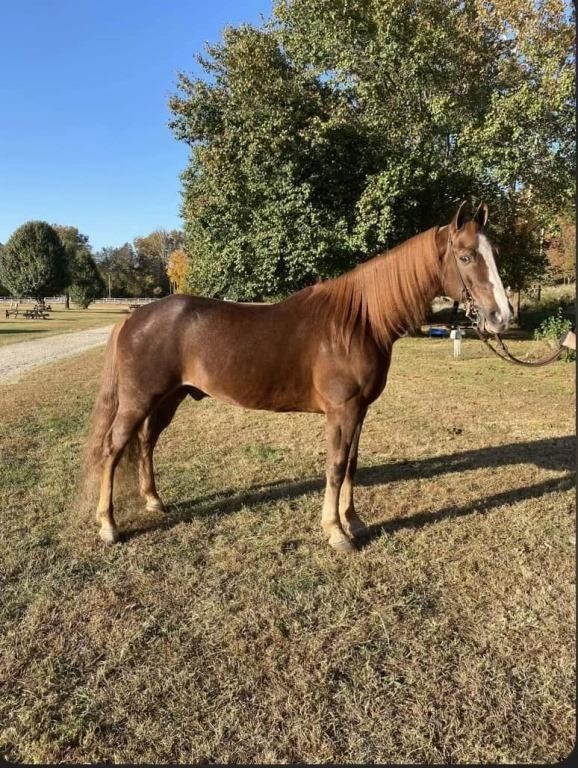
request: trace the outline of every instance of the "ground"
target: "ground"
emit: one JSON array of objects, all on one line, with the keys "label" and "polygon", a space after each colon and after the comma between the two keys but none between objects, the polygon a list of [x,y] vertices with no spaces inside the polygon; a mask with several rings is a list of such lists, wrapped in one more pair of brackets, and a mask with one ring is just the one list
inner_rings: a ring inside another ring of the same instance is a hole
[{"label": "ground", "polygon": [[41,365],[78,354],[87,350],[105,343],[113,326],[107,325],[75,332],[69,332],[54,335],[50,334],[34,340],[12,344],[0,345],[0,381],[4,382],[8,381],[15,382],[25,373]]},{"label": "ground", "polygon": [[[0,489],[2,525],[0,675],[0,756],[19,762],[495,762],[556,762],[568,754],[574,745],[575,643],[574,366],[563,362],[531,372],[504,364],[471,338],[464,341],[464,359],[453,361],[450,342],[415,338],[397,342],[388,388],[370,411],[362,437],[356,507],[373,531],[369,542],[352,556],[339,556],[325,545],[320,528],[324,452],[321,416],[251,412],[210,401],[185,403],[158,449],[159,486],[170,512],[164,517],[121,499],[118,517],[125,543],[107,548],[97,539],[92,510],[86,510],[78,483],[86,425],[102,359],[102,349],[35,370],[15,384],[0,385]],[[513,353],[523,352],[526,343],[514,341]]]},{"label": "ground", "polygon": [[[47,319],[25,319],[21,317],[5,319],[5,310],[10,305],[0,302],[0,347],[10,344],[48,337],[57,334],[76,332],[91,328],[109,325],[126,316],[128,304],[101,305],[93,304],[87,309],[83,309],[73,306],[69,310],[65,310],[62,305],[55,304]],[[32,304],[23,304],[22,309],[32,308]]]}]

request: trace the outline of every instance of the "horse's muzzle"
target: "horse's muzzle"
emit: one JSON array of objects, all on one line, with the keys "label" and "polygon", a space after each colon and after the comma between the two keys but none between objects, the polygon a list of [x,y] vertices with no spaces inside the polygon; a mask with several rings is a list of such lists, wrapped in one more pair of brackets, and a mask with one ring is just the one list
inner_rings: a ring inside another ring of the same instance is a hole
[{"label": "horse's muzzle", "polygon": [[513,317],[512,313],[509,310],[507,314],[497,310],[486,311],[482,309],[480,312],[483,322],[483,330],[496,334],[502,334],[507,330]]}]

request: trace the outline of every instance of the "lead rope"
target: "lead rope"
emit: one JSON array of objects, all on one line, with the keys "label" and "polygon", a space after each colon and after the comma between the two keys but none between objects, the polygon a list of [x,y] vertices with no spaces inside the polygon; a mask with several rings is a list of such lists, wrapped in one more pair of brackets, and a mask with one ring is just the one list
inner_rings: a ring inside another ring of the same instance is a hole
[{"label": "lead rope", "polygon": [[529,361],[520,359],[512,355],[506,346],[499,334],[492,334],[494,338],[501,350],[499,351],[491,345],[489,341],[482,333],[477,325],[473,326],[478,336],[493,353],[502,359],[517,365],[525,367],[538,367],[547,365],[555,361],[566,348],[560,344],[559,348],[555,350],[550,354],[538,359],[534,361]]},{"label": "lead rope", "polygon": [[480,329],[480,318],[473,298],[464,280],[453,246],[450,233],[448,233],[448,246],[454,258],[458,272],[463,288],[464,302],[466,310],[465,315],[471,320],[473,328],[480,339],[495,355],[510,363],[524,367],[539,367],[547,365],[555,361],[566,348],[559,339],[559,348],[555,350],[550,354],[533,361],[522,360],[511,354],[499,334],[491,333],[494,339],[500,348],[501,351],[491,345],[488,339]]}]

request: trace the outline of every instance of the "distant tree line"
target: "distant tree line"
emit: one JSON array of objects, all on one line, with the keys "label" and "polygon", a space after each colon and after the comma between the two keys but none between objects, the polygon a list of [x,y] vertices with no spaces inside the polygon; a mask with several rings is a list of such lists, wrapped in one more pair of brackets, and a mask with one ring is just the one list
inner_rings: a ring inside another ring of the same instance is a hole
[{"label": "distant tree line", "polygon": [[105,282],[106,294],[113,297],[130,296],[140,296],[149,297],[166,295],[171,292],[171,282],[167,272],[170,258],[172,253],[182,248],[184,244],[184,236],[181,231],[157,229],[147,236],[135,238],[132,244],[126,243],[119,247],[105,247],[94,255],[101,274]]},{"label": "distant tree line", "polygon": [[175,136],[190,145],[190,162],[183,175],[183,212],[190,264],[187,280],[191,290],[209,295],[248,299],[282,296],[305,285],[339,273],[374,254],[434,225],[448,222],[459,200],[472,196],[490,204],[490,226],[501,247],[501,269],[506,283],[519,290],[545,273],[550,255],[557,266],[549,274],[569,276],[570,234],[575,222],[575,103],[574,6],[563,0],[328,0],[275,0],[272,19],[261,26],[227,27],[221,40],[196,57],[204,73],[201,77],[180,76],[177,94],[170,101]]},{"label": "distant tree line", "polygon": [[87,236],[73,226],[51,225],[42,221],[31,221],[25,223],[14,232],[5,245],[0,245],[0,293],[18,297],[29,295],[39,299],[49,295],[65,294],[67,307],[70,299],[80,306],[87,307],[96,299],[106,296],[117,297],[156,297],[165,295],[176,287],[167,273],[171,256],[183,253],[183,233],[176,230],[168,231],[160,229],[119,247],[104,248],[94,253]]}]

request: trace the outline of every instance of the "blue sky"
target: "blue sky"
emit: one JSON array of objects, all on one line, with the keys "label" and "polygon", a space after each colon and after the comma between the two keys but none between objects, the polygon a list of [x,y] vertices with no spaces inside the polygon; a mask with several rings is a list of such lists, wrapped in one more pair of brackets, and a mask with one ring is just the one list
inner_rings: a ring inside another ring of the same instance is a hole
[{"label": "blue sky", "polygon": [[192,55],[203,49],[205,42],[219,40],[223,27],[244,22],[259,23],[260,15],[270,16],[271,0],[70,0],[1,0],[0,13],[0,242],[5,242],[16,227],[31,219],[75,226],[89,237],[95,250],[107,245],[119,245],[159,227],[180,228],[180,173],[187,161],[187,146],[175,140],[167,125],[170,115],[166,100],[176,91],[177,71],[199,72]]}]

